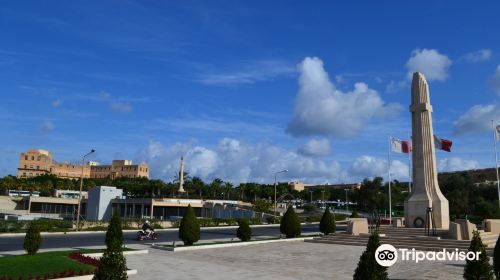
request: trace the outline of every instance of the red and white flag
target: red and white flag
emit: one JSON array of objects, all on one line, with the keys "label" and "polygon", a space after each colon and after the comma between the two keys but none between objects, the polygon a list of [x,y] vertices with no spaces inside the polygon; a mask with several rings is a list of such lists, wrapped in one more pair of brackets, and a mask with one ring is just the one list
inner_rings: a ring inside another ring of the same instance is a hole
[{"label": "red and white flag", "polygon": [[440,138],[435,135],[434,136],[435,148],[449,152],[451,152],[452,142],[451,140],[443,139]]},{"label": "red and white flag", "polygon": [[391,138],[391,149],[393,152],[404,153],[410,153],[412,150],[411,143],[410,145],[409,141],[397,139],[395,138]]}]

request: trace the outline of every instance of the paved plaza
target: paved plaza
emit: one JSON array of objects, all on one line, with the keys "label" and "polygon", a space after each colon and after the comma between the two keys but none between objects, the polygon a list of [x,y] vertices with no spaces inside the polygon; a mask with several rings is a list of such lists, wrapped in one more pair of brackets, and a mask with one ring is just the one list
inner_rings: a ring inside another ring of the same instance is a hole
[{"label": "paved plaza", "polygon": [[[247,246],[179,252],[173,252],[151,249],[149,254],[127,256],[128,266],[139,270],[138,275],[130,277],[130,279],[220,279],[271,279],[275,280],[296,279],[352,279],[353,274],[360,256],[366,247],[308,243],[296,241],[298,242],[274,243]],[[391,279],[462,279],[463,267],[466,262],[423,262],[418,264],[407,262],[398,262],[388,270]]]}]

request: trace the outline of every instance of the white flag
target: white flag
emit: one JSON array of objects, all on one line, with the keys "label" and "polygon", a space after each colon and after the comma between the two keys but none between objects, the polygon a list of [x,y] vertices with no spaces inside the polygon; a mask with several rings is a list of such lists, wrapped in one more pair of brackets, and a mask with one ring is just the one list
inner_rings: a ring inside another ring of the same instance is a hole
[{"label": "white flag", "polygon": [[500,139],[500,125],[496,125],[495,129],[496,139],[498,142]]},{"label": "white flag", "polygon": [[412,150],[412,148],[408,141],[404,140],[397,139],[395,138],[391,138],[391,149],[393,152],[404,153],[410,153]]}]

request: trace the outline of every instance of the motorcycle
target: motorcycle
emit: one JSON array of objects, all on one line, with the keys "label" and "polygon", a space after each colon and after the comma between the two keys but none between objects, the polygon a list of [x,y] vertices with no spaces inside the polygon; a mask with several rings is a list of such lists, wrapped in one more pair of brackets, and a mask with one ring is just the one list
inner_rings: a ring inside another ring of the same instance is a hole
[{"label": "motorcycle", "polygon": [[159,237],[157,233],[153,230],[152,229],[149,235],[143,230],[141,230],[137,232],[137,240],[140,241],[144,240],[145,239],[157,240]]}]

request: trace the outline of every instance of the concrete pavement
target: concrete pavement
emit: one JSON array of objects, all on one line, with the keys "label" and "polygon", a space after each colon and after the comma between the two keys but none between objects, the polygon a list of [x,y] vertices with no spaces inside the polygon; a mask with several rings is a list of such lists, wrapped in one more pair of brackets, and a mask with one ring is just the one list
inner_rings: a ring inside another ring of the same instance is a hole
[{"label": "concrete pavement", "polygon": [[[151,249],[149,254],[127,256],[127,266],[139,270],[138,275],[129,277],[131,280],[138,279],[176,279],[180,280],[195,279],[213,280],[236,279],[268,279],[279,280],[306,279],[310,280],[319,279],[352,279],[356,267],[360,256],[365,248],[357,246],[331,245],[298,242],[276,243],[195,251],[173,252]],[[390,279],[462,279],[463,268],[464,262],[435,262],[425,261],[417,264],[408,262],[397,263],[389,269]]]}]

